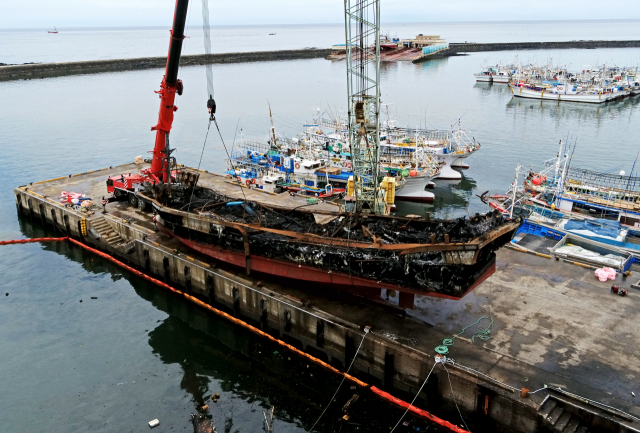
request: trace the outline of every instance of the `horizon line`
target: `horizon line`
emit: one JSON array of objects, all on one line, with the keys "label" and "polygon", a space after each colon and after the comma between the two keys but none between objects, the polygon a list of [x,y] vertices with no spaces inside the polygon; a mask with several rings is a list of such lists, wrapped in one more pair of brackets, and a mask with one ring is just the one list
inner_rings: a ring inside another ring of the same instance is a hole
[{"label": "horizon line", "polygon": [[[538,23],[561,22],[627,22],[640,21],[640,18],[628,18],[626,19],[559,19],[537,20],[483,20],[449,21],[399,21],[382,23],[381,27],[388,25],[403,25],[424,24],[433,25],[454,24],[509,23],[517,24],[520,23]],[[299,26],[343,26],[344,22],[328,22],[326,23],[285,23],[263,24],[240,24],[218,25],[211,25],[210,28],[250,27]],[[161,29],[170,28],[172,25],[142,25],[138,26],[132,25],[126,26],[90,26],[84,27],[80,26],[66,27],[60,27],[63,29],[75,30],[80,29],[130,29],[134,28],[141,29]],[[0,31],[7,30],[46,30],[51,27],[21,27],[1,28],[0,26]]]}]

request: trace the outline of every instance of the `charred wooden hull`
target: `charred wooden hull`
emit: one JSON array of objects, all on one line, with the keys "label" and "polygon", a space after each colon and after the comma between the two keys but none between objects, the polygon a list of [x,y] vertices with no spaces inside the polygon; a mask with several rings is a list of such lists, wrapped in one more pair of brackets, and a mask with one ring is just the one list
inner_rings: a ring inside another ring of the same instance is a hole
[{"label": "charred wooden hull", "polygon": [[[241,209],[234,214],[225,207],[219,208],[214,212],[185,212],[180,202],[168,207],[153,201],[159,228],[175,237],[189,247],[224,263],[244,268],[247,273],[257,273],[285,278],[293,282],[310,282],[358,293],[367,292],[380,293],[381,289],[459,299],[492,272],[495,258],[493,251],[509,240],[517,224],[502,222],[501,216],[492,214],[478,216],[474,223],[462,224],[462,220],[450,222],[432,222],[403,218],[333,214],[322,215],[331,222],[316,223],[318,214],[289,210],[278,212],[250,202],[253,208]],[[404,243],[407,239],[416,243]]]},{"label": "charred wooden hull", "polygon": [[[250,273],[257,273],[284,278],[293,282],[306,282],[328,286],[340,290],[345,290],[358,294],[368,295],[383,290],[390,290],[453,299],[460,299],[495,271],[495,254],[491,253],[484,259],[473,265],[440,265],[430,270],[433,277],[431,283],[422,288],[416,288],[390,282],[386,277],[383,281],[310,266],[305,264],[252,254],[247,255],[207,243],[201,241],[197,233],[191,239],[182,237],[175,234],[174,230],[169,230],[158,222],[158,228],[175,237],[185,245],[201,253],[227,264],[243,268]],[[375,274],[369,270],[368,275]]]}]

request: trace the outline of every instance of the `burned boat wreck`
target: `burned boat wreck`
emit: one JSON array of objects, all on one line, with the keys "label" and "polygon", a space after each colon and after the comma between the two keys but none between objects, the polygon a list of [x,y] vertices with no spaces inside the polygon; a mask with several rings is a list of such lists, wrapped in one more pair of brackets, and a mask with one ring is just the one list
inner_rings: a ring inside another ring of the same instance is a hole
[{"label": "burned boat wreck", "polygon": [[[389,215],[395,192],[394,182],[384,176],[380,168],[380,105],[379,60],[349,64],[356,57],[350,54],[352,43],[347,42],[347,60],[349,107],[349,154],[352,173],[347,183],[347,197],[343,207],[313,204],[301,199],[265,191],[255,193],[255,178],[245,185],[226,180],[233,185],[233,191],[222,192],[229,184],[216,186],[199,171],[178,165],[168,141],[175,111],[175,96],[182,93],[183,85],[177,74],[188,1],[178,0],[166,70],[159,93],[161,101],[154,149],[150,167],[140,170],[139,174],[108,178],[107,189],[117,200],[127,197],[130,203],[142,210],[152,204],[157,226],[194,250],[220,261],[244,269],[247,273],[286,279],[291,283],[335,288],[379,298],[382,290],[401,292],[400,305],[412,305],[413,294],[426,294],[459,299],[494,271],[495,265],[494,250],[509,240],[517,225],[505,222],[498,212],[452,221],[428,221],[421,218],[397,218]],[[210,122],[220,132],[216,116],[211,65],[207,64],[207,110]],[[369,51],[369,43],[357,37],[361,50]],[[364,77],[373,85],[363,87]]]},{"label": "burned boat wreck", "polygon": [[247,200],[239,201],[206,187],[187,187],[173,184],[171,198],[165,196],[162,202],[151,198],[158,228],[174,236],[190,248],[223,262],[244,268],[246,272],[277,276],[291,281],[315,283],[364,295],[379,296],[382,289],[459,299],[493,272],[495,265],[495,250],[509,240],[518,224],[504,222],[502,215],[496,212],[448,221],[397,217],[360,213],[330,212],[310,209],[306,202],[299,208],[283,208]]}]

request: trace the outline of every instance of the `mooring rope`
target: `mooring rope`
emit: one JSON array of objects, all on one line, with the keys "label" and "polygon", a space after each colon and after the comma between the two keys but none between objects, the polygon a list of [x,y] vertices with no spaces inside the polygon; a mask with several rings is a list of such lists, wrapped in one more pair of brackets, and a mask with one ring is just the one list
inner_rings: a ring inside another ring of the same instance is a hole
[{"label": "mooring rope", "polygon": [[407,408],[391,431],[391,433],[393,433],[407,413],[413,405],[418,396],[427,382],[431,374],[435,368],[435,367],[439,362],[437,358],[430,371],[422,384],[420,388]]},{"label": "mooring rope", "polygon": [[450,377],[449,372],[445,365],[447,360],[446,361],[446,357],[441,363],[447,374],[448,380],[450,385],[451,393],[453,399],[457,410],[464,425],[467,431],[471,431],[470,430],[467,425],[458,406],[453,389]]},{"label": "mooring rope", "polygon": [[455,339],[463,334],[468,329],[478,324],[481,320],[485,319],[490,320],[490,324],[485,327],[479,327],[477,331],[473,334],[471,338],[472,342],[475,342],[476,337],[483,341],[488,341],[491,337],[493,321],[492,317],[488,316],[482,316],[474,323],[463,328],[461,332],[453,336],[452,338],[443,340],[442,345],[435,347],[435,351],[440,355],[444,355],[449,353],[449,349],[448,347],[453,345]]},{"label": "mooring rope", "polygon": [[349,372],[355,361],[365,339],[371,328],[367,326],[364,331],[366,331],[357,350],[343,378],[335,392],[327,405],[319,417],[309,431],[312,432],[329,407],[333,401],[344,382],[346,376]]}]

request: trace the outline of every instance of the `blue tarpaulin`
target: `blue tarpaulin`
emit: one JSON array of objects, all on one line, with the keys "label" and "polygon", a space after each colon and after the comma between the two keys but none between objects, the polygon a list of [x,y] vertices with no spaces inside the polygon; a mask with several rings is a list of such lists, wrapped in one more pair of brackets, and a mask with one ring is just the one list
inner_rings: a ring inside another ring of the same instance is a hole
[{"label": "blue tarpaulin", "polygon": [[604,236],[614,238],[614,239],[618,237],[621,230],[621,225],[619,221],[615,221],[603,219],[598,219],[594,220],[586,220],[582,221],[574,220],[570,220],[564,225],[564,229],[568,231],[577,230],[588,230],[600,236]]}]

